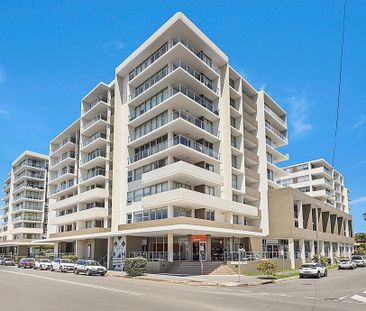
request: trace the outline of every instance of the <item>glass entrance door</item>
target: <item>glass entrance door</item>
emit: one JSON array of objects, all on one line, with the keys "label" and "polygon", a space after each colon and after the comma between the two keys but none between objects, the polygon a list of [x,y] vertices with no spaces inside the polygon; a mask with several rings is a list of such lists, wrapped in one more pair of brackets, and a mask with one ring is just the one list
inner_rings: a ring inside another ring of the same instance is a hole
[{"label": "glass entrance door", "polygon": [[201,259],[202,261],[206,261],[207,259],[207,245],[206,241],[193,241],[192,244],[192,258],[194,261],[198,261]]}]

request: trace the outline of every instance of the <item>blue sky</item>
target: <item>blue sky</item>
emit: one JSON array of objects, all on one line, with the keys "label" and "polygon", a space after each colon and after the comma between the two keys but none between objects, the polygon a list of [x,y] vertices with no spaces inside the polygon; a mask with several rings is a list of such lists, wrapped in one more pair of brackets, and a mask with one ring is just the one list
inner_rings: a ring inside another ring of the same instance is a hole
[{"label": "blue sky", "polygon": [[[112,81],[115,67],[171,16],[181,10],[227,54],[233,67],[243,75],[257,88],[263,88],[288,111],[290,144],[285,150],[291,154],[288,164],[323,157],[330,162],[331,158],[334,130],[338,72],[342,1],[167,1],[39,1],[3,0],[0,4],[0,115],[1,128],[0,179],[5,178],[12,160],[25,149],[48,153],[48,141],[77,117],[80,112],[80,99],[100,81]],[[364,184],[366,167],[366,90],[366,42],[365,38],[366,20],[366,0],[351,0],[348,4],[344,67],[344,81],[340,117],[336,168],[344,174],[353,199],[352,209],[356,231],[366,231],[366,223],[361,218],[362,212],[366,212],[366,188]]]}]

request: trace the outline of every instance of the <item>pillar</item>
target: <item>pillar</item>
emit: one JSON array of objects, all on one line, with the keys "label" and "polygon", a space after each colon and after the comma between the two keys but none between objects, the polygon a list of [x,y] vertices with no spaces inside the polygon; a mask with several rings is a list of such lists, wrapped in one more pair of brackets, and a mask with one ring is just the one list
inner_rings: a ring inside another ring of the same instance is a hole
[{"label": "pillar", "polygon": [[310,243],[310,250],[311,256],[310,254],[311,260],[312,260],[315,255],[315,249],[314,240],[311,240]]},{"label": "pillar", "polygon": [[303,228],[303,214],[302,201],[295,201],[297,202],[298,214],[298,226],[299,228]]},{"label": "pillar", "polygon": [[300,252],[301,263],[304,264],[306,262],[305,253],[305,243],[304,239],[300,239],[302,240],[299,240]]},{"label": "pillar", "polygon": [[113,237],[108,237],[107,248],[107,269],[111,270],[112,269],[113,269],[112,261],[113,255]]},{"label": "pillar", "polygon": [[294,245],[294,241],[291,237],[291,239],[288,239],[289,257],[290,261],[291,269],[295,269],[295,262]]},{"label": "pillar", "polygon": [[54,253],[55,257],[58,257],[59,251],[59,242],[55,242],[54,245]]},{"label": "pillar", "polygon": [[334,243],[330,242],[330,254],[331,264],[335,263],[334,262],[333,253],[333,244]]},{"label": "pillar", "polygon": [[321,256],[324,256],[325,255],[324,246],[324,241],[319,241],[319,252]]},{"label": "pillar", "polygon": [[173,244],[173,233],[168,233],[167,239],[168,245],[168,262],[173,262],[174,255]]}]

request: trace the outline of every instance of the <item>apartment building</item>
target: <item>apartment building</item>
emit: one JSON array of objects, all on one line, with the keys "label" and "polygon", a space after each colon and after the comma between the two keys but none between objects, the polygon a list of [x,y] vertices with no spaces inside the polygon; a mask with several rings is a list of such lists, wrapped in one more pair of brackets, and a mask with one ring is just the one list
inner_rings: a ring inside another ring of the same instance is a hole
[{"label": "apartment building", "polygon": [[325,202],[338,209],[347,213],[349,213],[349,206],[348,189],[345,187],[343,175],[331,166],[328,162],[323,159],[316,159],[318,160],[309,161],[302,163],[292,165],[284,168],[284,170],[290,175],[285,178],[280,178],[280,183],[284,186],[289,186],[297,189],[302,192],[323,202]]},{"label": "apartment building", "polygon": [[302,263],[311,262],[315,254],[320,254],[327,257],[333,264],[336,258],[343,257],[350,257],[354,248],[354,241],[352,225],[352,217],[349,213],[335,207],[325,201],[321,201],[291,187],[269,191],[269,203],[270,235],[263,240],[264,250],[270,254],[283,254],[286,260],[290,260],[290,268],[298,268]]},{"label": "apartment building", "polygon": [[269,234],[268,203],[268,190],[282,187],[276,180],[289,174],[276,165],[289,158],[277,148],[287,145],[287,124],[286,113],[265,91],[258,91],[230,66],[228,57],[182,13],[177,13],[116,68],[114,80],[110,84],[100,83],[81,100],[81,117],[53,139],[50,145],[49,191],[50,205],[49,235],[47,241],[55,243],[55,251],[61,253],[74,253],[79,256],[106,261],[110,268],[120,269],[125,257],[142,255],[153,261],[222,260],[226,253],[244,248],[248,251],[262,251],[262,237]]},{"label": "apartment building", "polygon": [[37,254],[41,248],[54,245],[52,244],[44,244],[32,242],[35,240],[40,240],[46,238],[47,232],[48,205],[47,192],[47,182],[48,156],[38,153],[30,151],[25,151],[12,163],[11,170],[4,182],[3,191],[4,195],[2,199],[0,229],[0,254],[25,256]]}]

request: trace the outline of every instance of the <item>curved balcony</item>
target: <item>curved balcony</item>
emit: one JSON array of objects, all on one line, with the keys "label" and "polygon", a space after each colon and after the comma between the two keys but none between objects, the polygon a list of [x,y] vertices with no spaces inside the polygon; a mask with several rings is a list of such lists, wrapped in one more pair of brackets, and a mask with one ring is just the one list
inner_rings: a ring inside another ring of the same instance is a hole
[{"label": "curved balcony", "polygon": [[102,113],[101,113],[99,114],[98,114],[90,120],[89,121],[85,123],[81,130],[82,134],[84,135],[88,135],[92,134],[92,131],[100,131],[105,129],[108,123],[107,120],[107,115]]},{"label": "curved balcony", "polygon": [[[174,131],[177,132],[182,131],[186,131],[187,126],[191,126],[193,125],[191,134],[193,138],[198,138],[196,139],[204,138],[208,140],[218,139],[219,133],[218,128],[210,125],[206,123],[192,115],[182,110],[178,110],[172,112],[161,118],[157,121],[155,126],[149,125],[138,129],[134,134],[129,137],[129,142],[134,144],[134,145],[143,143],[140,141],[147,139],[154,139],[148,134],[153,133],[157,136],[161,135],[159,132],[166,131],[166,127],[170,124],[174,124]],[[181,126],[177,123],[180,122]]]},{"label": "curved balcony", "polygon": [[62,157],[55,160],[51,160],[51,165],[50,170],[57,170],[57,169],[67,165],[71,165],[74,164],[75,158],[75,153],[74,151],[70,151],[65,153],[61,156]]},{"label": "curved balcony", "polygon": [[106,142],[107,142],[106,137],[107,137],[105,133],[101,132],[97,132],[90,137],[84,140],[81,146],[81,151],[85,152],[89,152],[95,149],[104,149],[101,147],[105,146]]},{"label": "curved balcony", "polygon": [[70,137],[66,139],[52,148],[51,149],[51,156],[56,157],[59,155],[63,154],[69,148],[75,148],[76,140],[75,138],[71,137]]},{"label": "curved balcony", "polygon": [[87,186],[93,184],[97,182],[104,181],[106,178],[107,180],[106,174],[106,170],[103,168],[95,168],[95,169],[83,176],[79,179],[79,181],[80,185],[85,186]]},{"label": "curved balcony", "polygon": [[128,158],[128,163],[131,164],[152,156],[170,148],[176,146],[180,145],[188,148],[189,149],[204,155],[210,158],[214,159],[218,161],[220,158],[220,154],[212,149],[209,148],[201,144],[182,135],[178,135],[171,139],[163,142],[155,146],[142,151],[133,155]]},{"label": "curved balcony", "polygon": [[87,156],[83,157],[80,161],[80,168],[85,169],[89,169],[93,167],[96,167],[101,166],[105,163],[107,159],[105,150],[100,150],[98,149],[94,151]]},{"label": "curved balcony", "polygon": [[27,211],[38,212],[43,212],[43,207],[41,206],[34,206],[27,204],[23,204],[25,205],[17,206],[12,208],[12,213],[14,213],[22,211],[27,212]]},{"label": "curved balcony", "polygon": [[74,177],[75,175],[75,171],[74,167],[69,167],[66,169],[62,170],[58,173],[52,176],[49,181],[49,184],[56,184],[66,180],[68,180]]},{"label": "curved balcony", "polygon": [[96,97],[92,102],[84,104],[82,111],[82,114],[84,118],[90,110],[91,111],[95,107],[99,105],[101,105],[103,108],[109,106],[107,103],[108,101],[108,99],[106,95],[100,95]]}]

